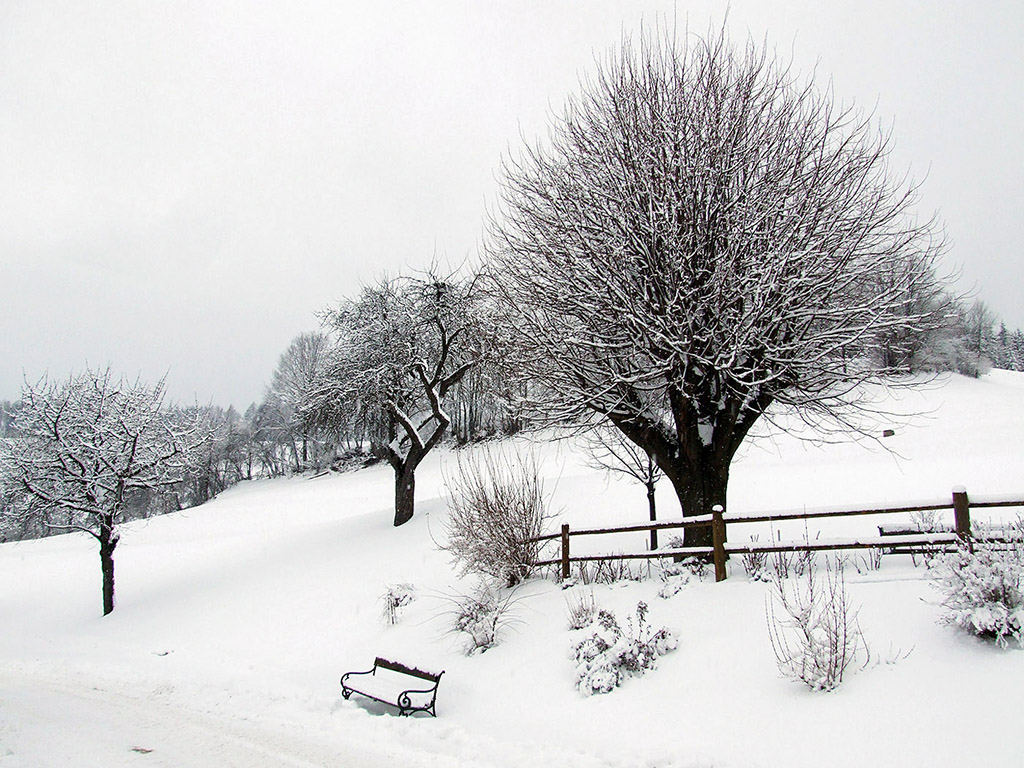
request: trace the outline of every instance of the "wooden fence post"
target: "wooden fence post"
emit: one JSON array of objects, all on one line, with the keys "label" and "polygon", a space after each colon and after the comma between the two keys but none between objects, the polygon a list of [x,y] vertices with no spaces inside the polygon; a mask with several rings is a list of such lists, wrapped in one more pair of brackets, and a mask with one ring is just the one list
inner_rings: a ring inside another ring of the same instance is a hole
[{"label": "wooden fence post", "polygon": [[563,581],[569,579],[570,575],[569,546],[570,548],[569,524],[563,523],[561,529],[561,577]]},{"label": "wooden fence post", "polygon": [[712,509],[712,532],[716,583],[726,579],[726,553],[724,548],[726,537],[726,528],[723,516],[724,510],[721,505],[714,505]]},{"label": "wooden fence post", "polygon": [[969,550],[973,552],[973,547],[970,536],[971,530],[968,495],[965,486],[958,485],[953,488],[952,492],[955,522],[955,532],[960,539],[967,544]]}]

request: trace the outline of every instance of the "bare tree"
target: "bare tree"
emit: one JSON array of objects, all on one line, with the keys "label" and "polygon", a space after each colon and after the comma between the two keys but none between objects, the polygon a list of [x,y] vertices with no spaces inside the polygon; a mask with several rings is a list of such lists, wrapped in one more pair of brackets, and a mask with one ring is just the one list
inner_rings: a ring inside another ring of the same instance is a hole
[{"label": "bare tree", "polygon": [[14,436],[14,424],[17,405],[5,400],[0,402],[0,439]]},{"label": "bare tree", "polygon": [[879,272],[876,276],[880,290],[886,291],[894,287],[905,292],[905,302],[896,309],[914,318],[927,318],[927,322],[913,322],[902,325],[888,323],[876,333],[871,346],[877,351],[879,364],[892,373],[918,373],[924,371],[956,370],[963,355],[959,328],[961,297],[955,295],[947,286],[936,280],[932,263],[927,259],[909,259],[890,265],[895,272]]},{"label": "bare tree", "polygon": [[118,526],[123,520],[132,494],[155,492],[181,482],[186,471],[189,451],[206,438],[196,426],[176,422],[163,408],[163,380],[153,387],[114,378],[109,371],[86,371],[59,384],[24,384],[17,424],[20,437],[0,443],[0,474],[8,494],[18,500],[21,509],[35,516],[50,530],[84,531],[98,540],[102,574],[103,614],[109,614],[114,608],[114,552],[119,540]]},{"label": "bare tree", "polygon": [[403,525],[414,514],[415,470],[430,451],[441,441],[452,419],[445,409],[445,399],[451,389],[484,358],[485,344],[482,333],[476,280],[430,273],[423,276],[385,279],[364,290],[358,299],[346,301],[324,318],[336,341],[321,378],[304,408],[308,424],[331,427],[357,419],[372,420],[382,426],[383,438],[377,447],[394,469],[396,483],[394,525]]},{"label": "bare tree", "polygon": [[328,339],[322,332],[306,332],[295,337],[281,356],[272,377],[264,405],[279,412],[278,422],[282,430],[281,439],[289,444],[292,452],[296,471],[300,471],[309,465],[309,444],[316,438],[301,418],[299,411],[301,404],[308,399],[315,386],[328,351]]},{"label": "bare tree", "polygon": [[[934,279],[933,263],[943,244],[936,219],[920,222],[913,215],[915,189],[889,172],[890,137],[852,107],[841,107],[811,82],[803,83],[753,42],[736,50],[721,32],[680,42],[664,35],[647,36],[605,60],[551,126],[548,140],[505,162],[502,199],[489,227],[488,245],[496,288],[511,322],[533,353],[522,366],[545,399],[535,404],[550,418],[606,417],[630,440],[650,453],[673,485],[685,516],[707,513],[714,504],[725,504],[731,459],[757,420],[786,409],[810,421],[846,428],[855,422],[858,385],[884,372],[873,344],[884,329],[917,329],[933,321],[931,313],[915,311],[903,276]],[[708,544],[709,533],[697,527],[686,531],[687,544]]]},{"label": "bare tree", "polygon": [[987,372],[991,366],[992,362],[986,353],[990,347],[994,335],[993,327],[998,318],[984,301],[976,299],[969,307],[963,310],[961,323],[963,331],[963,338],[967,353],[968,365],[963,368],[961,372],[976,378],[982,373]]},{"label": "bare tree", "polygon": [[[597,428],[586,435],[585,444],[593,466],[600,469],[625,475],[643,484],[646,491],[650,521],[656,522],[657,516],[655,491],[657,482],[664,474],[651,453],[630,440],[617,428]],[[650,532],[650,549],[655,550],[658,546],[658,532],[653,528]]]}]

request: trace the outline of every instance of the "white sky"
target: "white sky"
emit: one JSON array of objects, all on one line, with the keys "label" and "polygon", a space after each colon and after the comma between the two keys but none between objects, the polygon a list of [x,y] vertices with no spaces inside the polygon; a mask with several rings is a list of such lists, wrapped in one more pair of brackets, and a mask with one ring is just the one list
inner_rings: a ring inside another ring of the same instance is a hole
[{"label": "white sky", "polygon": [[[383,273],[425,266],[436,253],[456,262],[475,255],[501,155],[545,130],[546,116],[622,35],[666,15],[701,32],[725,14],[725,2],[636,2],[605,0],[502,2],[348,2],[303,0],[273,4],[220,1],[0,0],[0,398],[17,399],[23,375],[61,377],[88,362],[152,380],[166,373],[173,398],[244,407],[260,397],[281,352],[296,333],[317,327],[315,313]],[[873,109],[896,132],[895,166],[924,181],[921,215],[940,210],[952,242],[949,260],[1010,327],[1024,327],[1019,227],[1024,207],[1023,7],[1015,2],[874,0],[843,3],[731,0],[728,24],[735,38],[765,38],[804,73],[815,66],[839,98]]]}]

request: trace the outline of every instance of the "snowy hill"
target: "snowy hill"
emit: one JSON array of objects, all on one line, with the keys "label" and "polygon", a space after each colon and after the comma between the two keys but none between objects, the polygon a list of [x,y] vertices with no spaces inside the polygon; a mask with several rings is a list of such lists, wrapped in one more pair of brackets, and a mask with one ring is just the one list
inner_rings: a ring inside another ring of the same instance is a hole
[{"label": "snowy hill", "polygon": [[[765,627],[766,584],[749,581],[735,557],[726,583],[691,583],[670,599],[658,597],[659,579],[592,586],[596,602],[625,617],[644,599],[653,623],[677,629],[679,649],[659,659],[659,669],[606,695],[585,698],[575,690],[566,619],[566,594],[554,580],[534,579],[517,592],[511,629],[497,648],[467,658],[448,627],[452,596],[469,590],[438,546],[446,512],[442,471],[452,455],[443,451],[429,458],[418,476],[417,516],[401,529],[391,527],[392,473],[386,466],[343,475],[246,483],[199,508],[126,526],[117,555],[117,610],[101,619],[98,557],[93,539],[78,534],[0,547],[0,768],[52,766],[497,766],[1018,766],[1024,763],[1024,745],[1017,733],[1024,696],[1024,650],[1003,651],[938,623],[937,595],[907,557],[885,556],[880,570],[850,570],[847,582],[874,659],[833,693],[814,693],[780,676]],[[952,486],[964,483],[971,495],[1024,494],[1024,375],[996,371],[980,380],[953,377],[888,402],[893,411],[926,413],[879,444],[813,445],[776,433],[748,446],[733,466],[728,512],[948,499]],[[642,522],[647,514],[643,489],[592,470],[571,444],[546,444],[539,448],[559,519],[577,526]],[[370,668],[375,654],[445,671],[438,697],[438,718],[397,718],[378,705],[342,700],[337,680],[344,671]],[[411,583],[419,594],[394,627],[381,622],[381,594],[395,583]],[[585,544],[596,552],[643,548],[644,535]],[[878,519],[849,519],[821,535],[875,530]],[[666,482],[658,496],[661,520],[680,514]]]}]

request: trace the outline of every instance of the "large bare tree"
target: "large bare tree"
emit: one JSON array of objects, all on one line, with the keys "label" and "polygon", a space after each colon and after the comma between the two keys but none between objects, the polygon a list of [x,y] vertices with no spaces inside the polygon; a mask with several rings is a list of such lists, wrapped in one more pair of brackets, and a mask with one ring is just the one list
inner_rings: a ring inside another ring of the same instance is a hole
[{"label": "large bare tree", "polygon": [[182,423],[163,408],[163,381],[152,387],[114,378],[109,370],[87,371],[59,383],[25,384],[17,417],[18,437],[0,442],[0,478],[21,511],[36,516],[48,530],[84,531],[97,539],[101,561],[103,613],[108,614],[115,608],[114,553],[120,537],[118,529],[133,494],[158,492],[183,481],[190,451],[207,438],[195,423]]},{"label": "large bare tree", "polygon": [[[686,516],[707,513],[714,504],[725,504],[731,459],[756,422],[774,409],[795,410],[806,419],[847,423],[857,386],[880,372],[874,341],[886,330],[916,328],[934,319],[914,309],[907,280],[932,279],[943,236],[934,218],[920,222],[914,215],[915,188],[889,172],[890,137],[860,111],[835,104],[831,93],[801,80],[755,43],[735,48],[720,31],[702,38],[652,34],[606,58],[552,124],[548,138],[505,162],[502,198],[489,226],[488,245],[496,285],[512,323],[532,352],[523,371],[542,386],[544,412],[555,418],[604,417],[653,457],[673,486]],[[706,544],[707,531],[687,530],[687,543]]]},{"label": "large bare tree", "polygon": [[427,454],[440,442],[452,420],[444,405],[449,391],[483,360],[485,349],[480,300],[475,279],[430,273],[417,277],[384,278],[325,315],[326,324],[335,342],[317,386],[313,387],[304,409],[307,423],[326,429],[359,420],[372,421],[379,431],[377,448],[395,471],[395,527],[410,521],[414,513],[415,471]]}]

